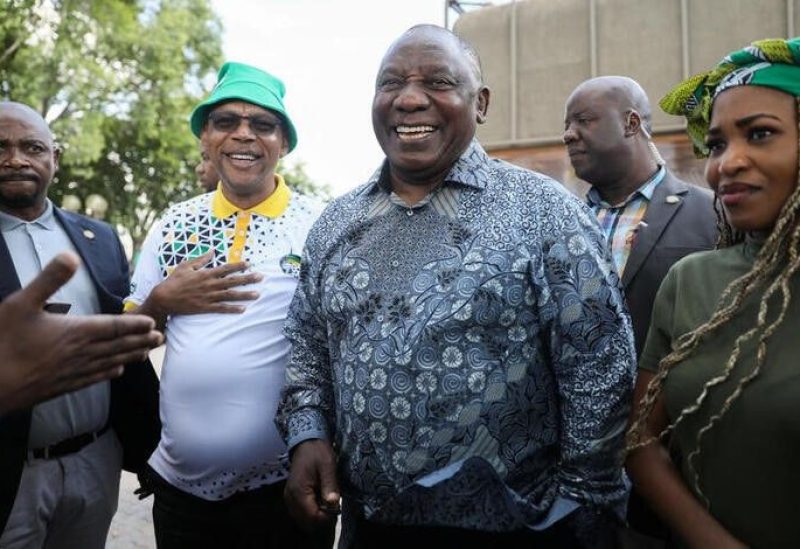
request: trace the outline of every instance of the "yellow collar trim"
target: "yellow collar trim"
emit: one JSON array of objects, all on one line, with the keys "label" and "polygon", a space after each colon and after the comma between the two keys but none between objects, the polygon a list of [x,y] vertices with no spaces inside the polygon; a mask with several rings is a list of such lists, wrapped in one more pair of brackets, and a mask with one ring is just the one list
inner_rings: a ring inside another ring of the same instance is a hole
[{"label": "yellow collar trim", "polygon": [[219,219],[225,219],[239,212],[254,213],[273,219],[278,217],[286,211],[292,194],[281,175],[275,174],[276,188],[265,200],[253,207],[245,210],[234,205],[223,195],[221,182],[219,183],[212,199],[212,214]]}]

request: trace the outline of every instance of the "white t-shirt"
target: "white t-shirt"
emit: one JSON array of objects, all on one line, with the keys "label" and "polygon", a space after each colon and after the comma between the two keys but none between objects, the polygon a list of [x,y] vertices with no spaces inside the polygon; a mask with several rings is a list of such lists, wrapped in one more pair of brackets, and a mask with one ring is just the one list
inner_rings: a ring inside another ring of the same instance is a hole
[{"label": "white t-shirt", "polygon": [[[166,326],[166,351],[161,377],[160,410],[163,427],[160,443],[148,464],[175,487],[203,499],[216,500],[283,479],[288,475],[286,448],[273,422],[291,346],[281,332],[298,279],[300,257],[308,230],[323,208],[311,198],[290,194],[281,179],[276,192],[249,213],[234,212],[219,190],[173,206],[148,235],[132,280],[132,292],[127,301],[139,305],[177,264],[215,248],[214,266],[239,257],[250,263],[251,269],[265,275],[261,282],[235,289],[258,291],[257,300],[243,303],[247,308],[243,314],[203,314],[170,316]],[[271,211],[275,218],[259,214],[259,210]]]}]

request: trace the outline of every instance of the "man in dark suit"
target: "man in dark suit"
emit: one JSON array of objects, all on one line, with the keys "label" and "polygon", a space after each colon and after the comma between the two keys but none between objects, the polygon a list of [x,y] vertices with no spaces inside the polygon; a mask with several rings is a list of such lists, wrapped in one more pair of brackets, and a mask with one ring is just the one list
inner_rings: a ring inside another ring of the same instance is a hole
[{"label": "man in dark suit", "polygon": [[649,326],[653,300],[663,278],[673,263],[689,253],[714,248],[717,233],[712,192],[682,181],[670,173],[651,141],[650,106],[644,90],[633,79],[616,76],[604,76],[585,81],[574,90],[567,101],[563,139],[567,147],[572,165],[577,175],[592,186],[587,196],[588,202],[597,215],[606,237],[623,284],[634,327],[637,353],[641,352]]},{"label": "man in dark suit", "polygon": [[[104,547],[109,524],[117,506],[120,466],[138,472],[157,443],[160,429],[157,406],[158,381],[150,363],[127,366],[124,375],[110,382],[100,382],[26,409],[0,416],[0,523],[3,527],[0,547]],[[49,308],[68,314],[116,314],[122,311],[122,298],[128,291],[128,263],[116,233],[106,224],[60,210],[45,197],[58,165],[58,151],[45,121],[34,110],[20,103],[2,102],[0,110],[0,301],[37,277],[48,262],[64,251],[76,252],[83,260],[74,277],[54,294]]]},{"label": "man in dark suit", "polygon": [[[592,186],[586,198],[598,218],[620,275],[633,325],[637,355],[641,353],[649,330],[653,301],[662,280],[673,263],[689,253],[714,248],[717,232],[712,192],[682,181],[670,173],[651,140],[651,113],[648,98],[639,84],[628,77],[604,76],[585,81],[574,90],[567,100],[563,138],[576,174]],[[634,493],[629,510],[629,521],[644,531],[658,534],[660,530]]]}]

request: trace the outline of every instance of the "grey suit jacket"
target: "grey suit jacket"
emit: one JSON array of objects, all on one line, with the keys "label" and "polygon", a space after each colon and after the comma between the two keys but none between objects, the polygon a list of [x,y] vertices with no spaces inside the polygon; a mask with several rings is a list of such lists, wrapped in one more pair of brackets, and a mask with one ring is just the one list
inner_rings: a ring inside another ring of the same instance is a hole
[{"label": "grey suit jacket", "polygon": [[654,299],[661,282],[669,269],[676,261],[693,252],[714,248],[717,237],[716,217],[713,208],[713,193],[680,180],[667,171],[664,179],[656,188],[635,239],[623,273],[622,282],[633,324],[637,356],[641,354],[648,333]]}]

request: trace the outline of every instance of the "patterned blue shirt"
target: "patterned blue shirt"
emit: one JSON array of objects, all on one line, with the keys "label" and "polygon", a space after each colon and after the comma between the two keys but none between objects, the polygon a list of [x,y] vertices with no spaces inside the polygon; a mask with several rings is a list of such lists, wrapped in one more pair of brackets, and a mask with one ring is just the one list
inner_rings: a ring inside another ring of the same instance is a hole
[{"label": "patterned blue shirt", "polygon": [[396,524],[436,525],[495,531],[545,527],[576,509],[619,508],[628,495],[620,460],[634,377],[635,359],[631,327],[607,249],[590,210],[554,180],[488,157],[475,140],[453,167],[444,184],[422,202],[410,208],[388,190],[386,162],[368,183],[333,202],[310,231],[298,288],[284,329],[294,347],[276,420],[290,447],[310,438],[331,439],[339,457],[339,478],[346,504],[371,520]]}]

